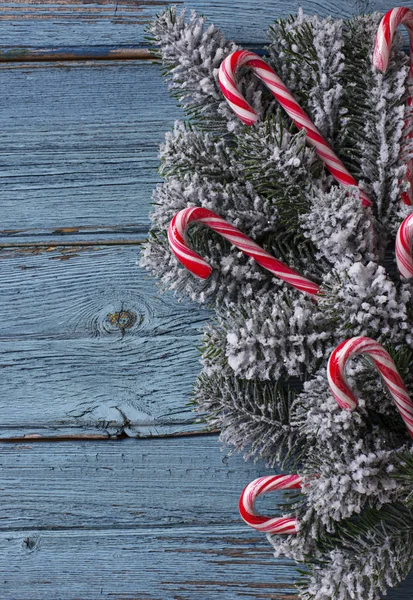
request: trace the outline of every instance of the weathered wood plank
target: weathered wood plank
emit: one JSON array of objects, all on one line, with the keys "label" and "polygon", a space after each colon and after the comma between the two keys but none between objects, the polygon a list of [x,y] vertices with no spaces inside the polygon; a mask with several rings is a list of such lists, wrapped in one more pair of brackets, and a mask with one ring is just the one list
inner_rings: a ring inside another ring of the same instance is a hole
[{"label": "weathered wood plank", "polygon": [[[261,461],[258,465],[244,461],[240,455],[228,456],[219,443],[216,434],[162,439],[130,439],[99,441],[0,443],[0,470],[1,494],[0,531],[36,529],[41,530],[130,528],[145,531],[149,528],[194,527],[243,525],[238,513],[237,503],[243,487],[254,478],[270,472]],[[261,510],[271,510],[272,502],[271,495],[266,495],[259,503]]]},{"label": "weathered wood plank", "polygon": [[179,303],[169,295],[159,297],[154,282],[137,266],[138,248],[131,246],[98,248],[32,248],[4,249],[0,251],[0,277],[2,281],[0,335],[0,387],[1,437],[39,434],[49,436],[89,433],[141,435],[162,435],[200,430],[195,416],[186,405],[193,383],[200,368],[197,347],[200,336],[199,329],[208,315],[197,307]]},{"label": "weathered wood plank", "polygon": [[[63,600],[89,600],[97,598],[123,600],[265,600],[296,600],[292,582],[297,576],[294,564],[282,559],[274,559],[266,539],[248,532],[242,527],[221,525],[204,528],[192,527],[163,530],[148,528],[146,532],[133,530],[71,531],[39,531],[32,529],[20,532],[0,533],[0,567],[3,573],[2,588],[7,595],[7,600],[43,600],[48,597]],[[385,600],[410,600],[413,581],[413,571],[399,588],[391,590]]]},{"label": "weathered wood plank", "polygon": [[[137,600],[230,600],[242,599],[257,600],[294,600],[292,580],[295,568],[289,561],[273,558],[267,540],[250,533],[242,527],[224,526],[204,528],[195,527],[166,529],[150,528],[145,531],[130,530],[72,531],[39,531],[31,529],[23,532],[0,533],[0,568],[3,574],[1,587],[6,600],[43,600],[48,597],[62,600],[90,600],[94,599]],[[405,594],[388,600],[406,600],[409,596]]]},{"label": "weathered wood plank", "polygon": [[[0,518],[0,570],[2,574],[2,598],[23,600],[108,598],[146,600],[201,600],[217,598],[231,600],[236,598],[286,600],[296,575],[293,563],[284,559],[274,559],[265,536],[254,533],[240,521],[237,508],[239,493],[247,482],[269,472],[262,464],[245,463],[240,456],[229,457],[219,449],[216,436],[199,438],[152,440],[128,440],[101,442],[0,444],[0,485],[2,492],[2,508]],[[412,575],[400,589],[392,591],[388,600],[406,600],[411,597]],[[270,511],[274,497],[270,494],[260,500],[260,510]]]},{"label": "weathered wood plank", "polygon": [[36,241],[103,241],[102,233],[110,240],[142,238],[149,224],[148,216],[153,188],[160,180],[158,173],[158,146],[175,119],[183,115],[168,95],[157,66],[151,61],[88,61],[71,63],[46,63],[0,64],[0,84],[4,93],[0,96],[0,117],[2,124],[0,155],[0,204],[2,208],[2,220],[0,228],[0,245],[13,241],[24,243]]},{"label": "weathered wood plank", "polygon": [[[297,12],[300,5],[308,14],[347,16],[368,9],[386,11],[394,5],[387,0],[350,0],[343,2],[336,0],[265,0],[260,3],[260,10],[252,3],[247,0],[216,0],[213,4],[202,0],[191,0],[191,2],[179,2],[136,0],[91,0],[86,3],[82,0],[16,0],[0,5],[0,20],[2,20],[2,33],[1,44],[9,55],[21,54],[23,58],[28,47],[36,48],[61,47],[64,53],[65,47],[108,46],[124,47],[129,46],[137,47],[145,45],[144,36],[144,28],[152,18],[171,4],[185,5],[208,17],[208,21],[220,26],[228,38],[234,39],[241,44],[262,44],[265,40],[265,32],[273,19]],[[410,6],[408,0],[401,0],[400,5]]]},{"label": "weathered wood plank", "polygon": [[63,67],[39,65],[1,65],[0,70],[0,112],[2,125],[0,155],[0,203],[2,210],[0,242],[10,236],[28,241],[42,239],[46,229],[58,239],[65,236],[67,228],[73,234],[79,232],[84,239],[95,227],[99,236],[102,228],[114,231],[114,238],[123,230],[139,236],[147,229],[152,190],[158,181],[158,145],[180,112],[169,98],[157,66],[149,62],[123,61],[116,63],[85,63],[67,64]]},{"label": "weathered wood plank", "polygon": [[237,508],[239,493],[246,482],[269,471],[262,466],[244,462],[239,456],[229,457],[220,452],[216,436],[206,436],[201,439],[125,440],[114,442],[0,444],[0,485],[2,492],[2,509],[0,517],[0,569],[2,573],[2,597],[35,600],[57,597],[61,600],[104,598],[162,600],[176,598],[192,600],[220,597],[225,599],[244,598],[283,598],[290,589],[294,571],[289,560],[273,560],[271,549],[265,537],[252,532],[241,522]]}]

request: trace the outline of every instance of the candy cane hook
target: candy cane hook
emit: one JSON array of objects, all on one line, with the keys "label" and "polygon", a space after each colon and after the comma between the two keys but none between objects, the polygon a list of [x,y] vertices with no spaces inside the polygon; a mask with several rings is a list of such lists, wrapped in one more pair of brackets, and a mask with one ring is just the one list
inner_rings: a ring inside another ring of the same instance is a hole
[{"label": "candy cane hook", "polygon": [[[413,11],[405,7],[396,7],[386,13],[380,23],[376,36],[373,57],[373,65],[383,72],[386,72],[389,62],[390,50],[394,35],[399,25],[405,25],[409,34],[410,50],[410,71],[409,76],[413,79]],[[410,188],[409,192],[403,192],[401,196],[403,202],[407,205],[411,205],[413,196],[413,161],[409,160],[407,166],[407,171],[405,179],[410,183]],[[408,106],[413,105],[413,91],[410,87],[408,102]],[[411,133],[403,138],[408,139],[412,137]]]},{"label": "candy cane hook", "polygon": [[347,383],[345,369],[347,361],[355,355],[366,355],[370,358],[381,375],[404,421],[411,436],[413,437],[413,403],[393,360],[385,349],[374,340],[363,336],[359,336],[343,341],[332,353],[328,362],[327,375],[331,391],[339,405],[344,409],[352,411],[358,406],[358,401]]},{"label": "candy cane hook", "polygon": [[396,259],[399,271],[402,278],[407,279],[413,277],[413,259],[412,255],[413,233],[413,213],[406,217],[397,231],[395,249]]},{"label": "candy cane hook", "polygon": [[256,498],[260,495],[271,491],[293,489],[301,489],[303,484],[301,476],[295,475],[277,475],[275,476],[265,476],[254,480],[245,487],[240,497],[239,504],[239,511],[242,518],[248,525],[257,530],[273,534],[295,534],[298,530],[298,522],[296,518],[292,517],[267,517],[257,514],[254,507]]},{"label": "candy cane hook", "polygon": [[256,262],[276,276],[301,291],[313,295],[319,294],[319,286],[301,275],[280,261],[276,259],[236,228],[208,209],[195,207],[183,209],[173,217],[168,229],[168,239],[172,251],[185,268],[198,277],[205,279],[211,274],[212,268],[203,258],[190,249],[185,240],[185,233],[189,224],[194,222],[201,223],[220,234],[247,255],[253,258]]},{"label": "candy cane hook", "polygon": [[[358,183],[351,175],[306,114],[299,105],[275,72],[265,61],[256,54],[248,51],[240,50],[231,54],[221,63],[219,71],[219,84],[224,95],[235,114],[247,125],[253,125],[257,120],[257,115],[238,90],[235,76],[238,68],[242,66],[248,66],[266,85],[299,129],[305,129],[308,140],[314,147],[317,153],[335,179],[345,186],[353,186],[358,187]],[[364,206],[371,206],[371,201],[362,189],[359,194]]]},{"label": "candy cane hook", "polygon": [[402,7],[397,7],[388,11],[381,20],[376,36],[373,57],[373,65],[384,73],[388,69],[390,50],[394,35],[399,25],[405,25],[409,33],[410,49],[410,77],[413,77],[413,12],[410,8]]}]

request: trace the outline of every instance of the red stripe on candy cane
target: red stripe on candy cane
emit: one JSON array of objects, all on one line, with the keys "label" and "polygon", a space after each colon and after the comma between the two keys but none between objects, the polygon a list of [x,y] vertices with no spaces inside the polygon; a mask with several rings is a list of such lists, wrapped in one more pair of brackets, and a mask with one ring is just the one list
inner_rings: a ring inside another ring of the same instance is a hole
[{"label": "red stripe on candy cane", "polygon": [[410,46],[410,76],[413,77],[413,10],[405,7],[397,7],[388,11],[384,16],[380,23],[376,36],[373,57],[373,65],[384,73],[388,67],[391,45],[397,28],[401,25],[406,25],[409,34]]},{"label": "red stripe on candy cane", "polygon": [[360,336],[343,341],[333,352],[330,357],[327,368],[327,375],[331,391],[341,408],[352,411],[358,406],[358,401],[346,381],[346,365],[349,359],[356,355],[365,355],[370,358],[382,377],[411,436],[413,437],[413,403],[393,360],[385,349],[377,342],[370,338]]},{"label": "red stripe on candy cane", "polygon": [[[389,63],[390,51],[395,32],[400,25],[405,25],[408,31],[410,46],[410,78],[413,78],[413,10],[405,7],[396,7],[387,12],[380,23],[376,36],[373,57],[373,65],[382,72],[386,72]],[[410,183],[410,191],[402,193],[402,201],[408,205],[412,205],[413,191],[413,161],[409,160],[407,166],[407,171],[405,179]],[[408,106],[413,105],[413,91],[411,86],[409,90]],[[413,134],[409,133],[403,137],[405,140],[411,138]],[[406,123],[406,128],[409,124],[410,123]]]},{"label": "red stripe on candy cane", "polygon": [[[222,92],[235,114],[247,125],[253,125],[258,118],[254,110],[246,101],[237,88],[236,77],[236,72],[239,67],[244,66],[251,68],[255,75],[263,81],[299,129],[305,129],[308,140],[315,148],[317,153],[336,180],[344,186],[353,186],[358,187],[358,183],[351,175],[320,133],[275,72],[267,63],[256,54],[248,51],[240,50],[231,54],[221,63],[219,71],[219,82]],[[370,206],[371,202],[363,190],[359,190],[363,205]]]},{"label": "red stripe on candy cane", "polygon": [[398,230],[396,238],[396,242],[395,249],[396,259],[399,271],[402,278],[407,279],[413,277],[413,261],[412,254],[413,232],[413,214],[411,214],[405,218]]},{"label": "red stripe on candy cane", "polygon": [[254,480],[245,487],[240,497],[239,504],[239,511],[242,518],[249,526],[259,531],[272,534],[295,534],[298,530],[298,522],[296,518],[292,517],[265,517],[255,512],[255,502],[257,497],[265,493],[278,490],[297,489],[301,489],[303,484],[301,476],[295,475],[276,475],[274,476],[265,476]]},{"label": "red stripe on candy cane", "polygon": [[194,222],[201,223],[220,234],[247,255],[251,257],[259,264],[274,275],[302,292],[317,296],[320,290],[319,286],[275,258],[263,249],[240,231],[213,212],[204,208],[195,207],[183,209],[173,217],[168,229],[168,240],[172,251],[183,266],[196,276],[205,279],[211,274],[212,268],[203,258],[190,249],[185,240],[185,233],[189,224]]}]

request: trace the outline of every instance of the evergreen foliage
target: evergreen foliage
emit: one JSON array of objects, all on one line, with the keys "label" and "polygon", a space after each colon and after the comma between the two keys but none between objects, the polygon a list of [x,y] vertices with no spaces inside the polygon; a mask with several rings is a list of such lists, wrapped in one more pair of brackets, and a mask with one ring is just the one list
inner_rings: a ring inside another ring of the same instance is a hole
[{"label": "evergreen foliage", "polygon": [[[270,27],[267,59],[373,202],[369,210],[361,205],[358,189],[341,188],[265,87],[247,70],[241,70],[238,85],[259,116],[259,122],[249,129],[237,119],[220,92],[216,76],[222,60],[237,48],[215,26],[206,26],[205,18],[168,8],[149,28],[148,34],[158,54],[169,89],[183,109],[186,119],[168,132],[160,150],[162,183],[155,188],[151,231],[142,256],[142,264],[158,278],[163,288],[206,305],[214,312],[214,320],[205,328],[202,350],[203,370],[195,386],[192,404],[212,428],[221,430],[221,441],[248,458],[264,458],[270,467],[299,473],[307,481],[301,493],[285,497],[278,510],[296,515],[300,524],[298,535],[268,536],[276,556],[285,555],[303,563],[304,575],[297,592],[303,600],[378,600],[385,590],[401,581],[413,564],[413,443],[377,371],[363,358],[352,361],[346,373],[360,404],[352,414],[341,409],[332,397],[326,375],[326,363],[333,349],[343,340],[360,334],[376,339],[390,351],[410,393],[413,395],[412,281],[401,282],[389,250],[400,222],[412,210],[400,203],[406,159],[413,156],[413,140],[403,143],[403,129],[413,110],[407,107],[408,59],[403,51],[401,37],[395,37],[386,74],[378,73],[370,64],[380,14],[355,17],[348,21],[299,16],[277,21]],[[282,283],[215,233],[199,225],[190,226],[188,242],[195,251],[208,258],[214,273],[203,282],[181,267],[169,249],[165,232],[174,213],[189,206],[201,206],[216,212],[278,258],[322,286],[317,302]]]},{"label": "evergreen foliage", "polygon": [[406,577],[413,564],[413,513],[401,505],[396,503],[384,507],[380,510],[369,509],[361,517],[340,524],[335,535],[327,537],[319,543],[317,555],[300,584],[302,590],[300,597],[304,600],[329,600],[333,598],[339,600],[355,599],[372,600],[379,600],[388,588],[395,585]]},{"label": "evergreen foliage", "polygon": [[236,378],[233,374],[224,375],[218,371],[209,377],[204,374],[200,376],[194,392],[194,402],[199,407],[201,399],[203,410],[207,410],[207,419],[211,428],[218,426],[223,429],[222,441],[235,447],[240,450],[245,450],[245,458],[265,459],[272,466],[279,465],[283,468],[293,469],[297,467],[306,442],[299,430],[291,425],[291,414],[294,408],[296,392],[286,386],[278,387],[272,383]]}]

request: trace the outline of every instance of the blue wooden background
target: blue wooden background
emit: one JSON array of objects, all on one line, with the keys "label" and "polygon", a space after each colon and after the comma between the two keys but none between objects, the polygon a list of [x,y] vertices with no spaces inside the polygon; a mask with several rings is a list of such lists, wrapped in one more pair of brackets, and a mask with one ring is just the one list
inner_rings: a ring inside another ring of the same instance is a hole
[{"label": "blue wooden background", "polygon": [[[291,597],[295,570],[291,562],[273,558],[267,539],[245,527],[238,516],[237,501],[244,484],[267,471],[263,464],[250,464],[220,448],[216,433],[207,433],[201,420],[186,405],[199,365],[196,347],[206,314],[193,305],[179,304],[169,296],[159,297],[154,282],[136,266],[140,246],[148,229],[151,191],[157,182],[157,146],[180,113],[169,98],[144,42],[144,27],[168,2],[132,0],[17,0],[0,3],[0,203],[1,209],[0,252],[1,302],[0,335],[0,598],[6,600],[93,600],[99,598],[122,600],[182,600],[285,599]],[[309,13],[344,16],[370,9],[387,10],[393,6],[386,1],[288,0],[217,0],[213,3],[195,0],[187,5],[205,14],[241,45],[258,48],[265,42],[265,30],[272,19],[295,12],[300,4]],[[412,597],[413,575],[400,589],[390,592],[389,600],[406,600]],[[271,507],[271,498],[264,498],[260,507]]]}]

